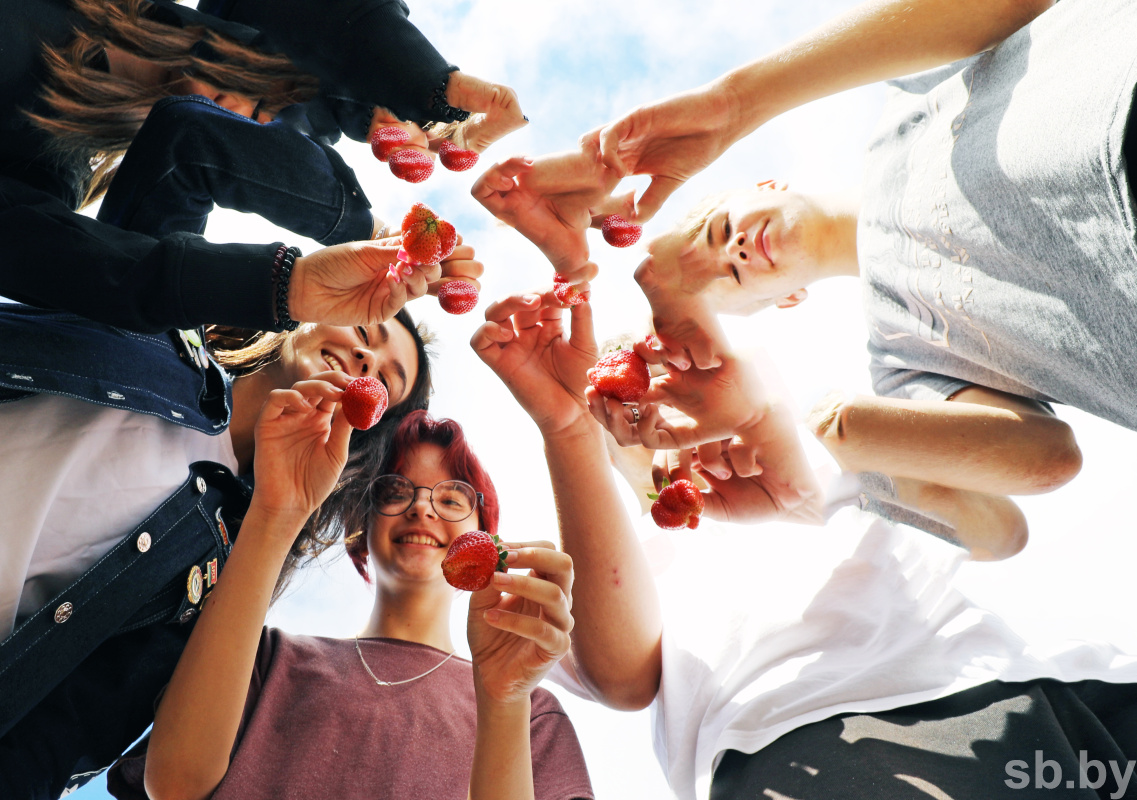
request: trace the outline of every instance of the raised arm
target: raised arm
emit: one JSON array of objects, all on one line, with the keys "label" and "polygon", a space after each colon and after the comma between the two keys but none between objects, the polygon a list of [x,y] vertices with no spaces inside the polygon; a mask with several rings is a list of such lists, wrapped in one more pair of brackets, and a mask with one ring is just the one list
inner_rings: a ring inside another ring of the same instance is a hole
[{"label": "raised arm", "polygon": [[243,711],[261,632],[277,577],[295,538],[310,514],[332,490],[346,460],[350,428],[340,414],[332,417],[343,388],[351,381],[342,373],[328,372],[271,394],[257,423],[255,466],[257,487],[223,572],[203,610],[157,710],[146,762],[145,782],[147,794],[155,800],[208,797],[225,776]]},{"label": "raised arm", "polygon": [[681,184],[718,158],[730,146],[776,116],[811,101],[852,88],[946,64],[994,46],[1051,6],[1053,0],[870,0],[772,53],[731,71],[702,87],[639,107],[592,135],[598,136],[605,164],[621,174],[649,174],[653,181],[637,204],[637,221],[649,219]]},{"label": "raised arm", "polygon": [[650,703],[658,690],[662,665],[660,608],[655,586],[645,557],[616,488],[606,451],[602,431],[589,415],[583,397],[587,369],[597,360],[589,303],[572,307],[570,335],[565,336],[560,305],[550,294],[509,297],[487,308],[485,324],[475,333],[470,345],[502,380],[542,432],[557,508],[563,550],[573,557],[575,573],[571,657],[578,675],[606,704],[619,709],[641,709]]}]

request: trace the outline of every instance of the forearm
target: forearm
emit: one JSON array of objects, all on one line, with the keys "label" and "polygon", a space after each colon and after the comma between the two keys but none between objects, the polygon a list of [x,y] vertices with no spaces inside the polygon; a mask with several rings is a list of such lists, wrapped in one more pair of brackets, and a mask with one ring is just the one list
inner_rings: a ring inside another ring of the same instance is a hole
[{"label": "forearm", "polygon": [[576,427],[574,434],[545,439],[546,454],[556,502],[563,550],[572,556],[575,570],[573,615],[576,621],[572,635],[574,659],[584,678],[605,703],[618,708],[643,708],[651,702],[658,689],[661,671],[661,616],[656,588],[645,557],[616,488],[600,428],[590,418]]},{"label": "forearm", "polygon": [[469,791],[470,800],[530,800],[534,797],[533,770],[530,742],[530,724],[531,702],[527,696],[522,702],[506,704],[493,701],[476,688],[477,706],[477,727]]},{"label": "forearm", "polygon": [[914,401],[861,395],[845,401],[816,433],[845,470],[856,472],[871,471],[994,495],[1039,493],[1049,491],[1071,479],[1080,467],[1080,455],[1069,426],[1045,412],[968,402]]},{"label": "forearm", "polygon": [[303,523],[304,519],[274,516],[261,512],[254,504],[246,517],[222,575],[203,610],[156,713],[146,764],[146,788],[154,799],[207,797],[224,777],[245,704],[261,632],[277,577],[294,536]]},{"label": "forearm", "polygon": [[1053,0],[869,0],[769,55],[727,73],[711,85],[732,98],[740,128],[739,139],[774,117],[811,101],[849,89],[943,65],[993,47],[1050,7]]}]

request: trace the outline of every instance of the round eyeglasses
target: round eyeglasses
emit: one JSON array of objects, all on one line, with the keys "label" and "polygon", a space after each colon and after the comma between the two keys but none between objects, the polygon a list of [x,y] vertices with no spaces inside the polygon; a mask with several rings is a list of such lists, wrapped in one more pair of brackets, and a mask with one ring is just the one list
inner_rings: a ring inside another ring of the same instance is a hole
[{"label": "round eyeglasses", "polygon": [[395,474],[388,474],[377,477],[372,486],[372,501],[374,511],[385,516],[397,516],[403,514],[414,504],[419,489],[428,490],[430,503],[438,517],[445,521],[458,522],[467,519],[484,500],[482,493],[476,491],[471,485],[459,480],[447,480],[437,483],[434,487],[416,486],[406,477]]}]

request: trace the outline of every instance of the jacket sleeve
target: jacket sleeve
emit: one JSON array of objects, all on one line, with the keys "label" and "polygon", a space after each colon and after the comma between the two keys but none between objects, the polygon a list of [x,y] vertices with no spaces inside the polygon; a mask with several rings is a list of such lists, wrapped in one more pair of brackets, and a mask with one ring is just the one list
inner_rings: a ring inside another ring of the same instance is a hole
[{"label": "jacket sleeve", "polygon": [[13,300],[42,307],[64,309],[110,325],[146,333],[217,323],[259,330],[276,329],[272,305],[272,264],[278,244],[213,244],[194,234],[174,234],[160,239],[125,231],[76,213],[57,198],[14,180],[0,178],[0,240],[5,244],[0,264],[0,294]]},{"label": "jacket sleeve", "polygon": [[255,28],[264,34],[268,45],[288,55],[298,67],[320,78],[331,92],[366,104],[384,106],[402,118],[416,122],[449,121],[444,103],[436,104],[445,88],[449,73],[458,68],[451,66],[408,19],[409,9],[402,0],[200,0],[198,10]]}]

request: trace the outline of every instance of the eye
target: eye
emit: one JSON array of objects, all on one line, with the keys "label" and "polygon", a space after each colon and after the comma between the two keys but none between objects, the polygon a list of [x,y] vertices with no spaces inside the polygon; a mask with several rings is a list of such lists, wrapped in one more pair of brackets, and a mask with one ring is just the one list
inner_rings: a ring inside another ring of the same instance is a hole
[{"label": "eye", "polygon": [[357,326],[356,329],[359,335],[365,346],[370,346],[369,339],[367,332],[365,328],[361,326]]},{"label": "eye", "polygon": [[739,286],[741,286],[740,274],[736,266],[731,265],[731,272],[734,279]]},{"label": "eye", "polygon": [[730,239],[732,231],[732,226],[729,217],[724,218],[723,231],[724,241],[728,241]]}]

